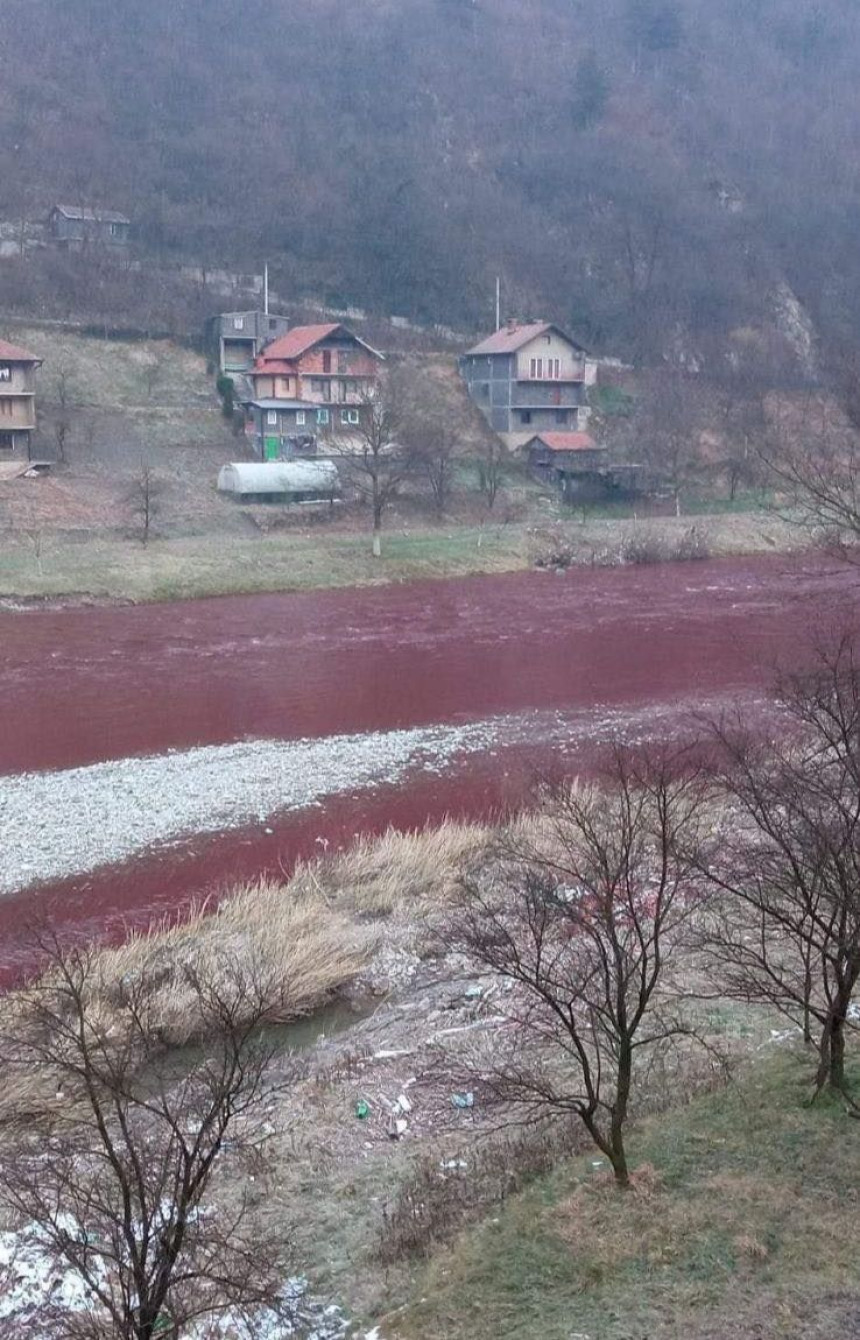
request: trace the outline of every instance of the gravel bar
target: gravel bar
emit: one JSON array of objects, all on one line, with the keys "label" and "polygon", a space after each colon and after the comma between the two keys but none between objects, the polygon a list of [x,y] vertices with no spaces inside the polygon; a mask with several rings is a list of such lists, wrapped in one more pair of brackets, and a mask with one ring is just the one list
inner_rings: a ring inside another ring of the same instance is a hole
[{"label": "gravel bar", "polygon": [[[205,747],[106,762],[68,770],[0,776],[0,893],[10,893],[34,884],[91,872],[101,866],[122,863],[150,849],[192,837],[266,822],[275,815],[321,804],[327,797],[402,782],[409,774],[444,773],[470,754],[496,752],[506,747],[616,738],[639,739],[656,731],[665,737],[665,710],[652,707],[629,713],[593,710],[584,713],[536,712],[490,718],[476,723],[288,741],[269,739]],[[668,710],[677,715],[678,703]]]}]

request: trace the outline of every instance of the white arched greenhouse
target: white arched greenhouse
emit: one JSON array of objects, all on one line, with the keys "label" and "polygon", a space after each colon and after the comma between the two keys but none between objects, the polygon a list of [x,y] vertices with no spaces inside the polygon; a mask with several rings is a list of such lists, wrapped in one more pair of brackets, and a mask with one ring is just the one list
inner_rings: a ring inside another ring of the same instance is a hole
[{"label": "white arched greenhouse", "polygon": [[259,501],[293,503],[332,501],[340,491],[340,481],[337,466],[331,461],[297,461],[253,463],[231,463],[222,467],[218,476],[217,490],[243,501]]}]

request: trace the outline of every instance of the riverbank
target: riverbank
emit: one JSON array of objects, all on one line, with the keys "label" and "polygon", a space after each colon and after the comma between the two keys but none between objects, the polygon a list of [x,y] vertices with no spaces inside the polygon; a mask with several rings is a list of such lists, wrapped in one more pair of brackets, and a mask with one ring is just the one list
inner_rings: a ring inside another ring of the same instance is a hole
[{"label": "riverbank", "polygon": [[[240,890],[215,913],[101,953],[106,1018],[113,984],[142,974],[159,983],[154,1003],[161,1027],[179,1048],[196,1037],[181,986],[181,964],[212,965],[222,950],[244,954],[267,978],[282,974],[284,1019],[321,1007],[333,995],[356,1005],[333,1020],[325,1010],[301,1024],[302,1068],[284,1054],[285,1084],[276,1065],[269,1107],[272,1172],[249,1188],[244,1166],[226,1154],[218,1181],[219,1204],[241,1191],[272,1231],[293,1224],[296,1254],[316,1296],[363,1320],[376,1340],[467,1340],[479,1334],[533,1340],[623,1340],[646,1333],[658,1340],[708,1340],[726,1334],[769,1340],[830,1340],[849,1333],[860,1303],[860,1254],[845,1225],[854,1208],[855,1162],[849,1116],[837,1105],[806,1103],[809,1059],[764,1012],[711,1001],[702,1017],[710,1044],[735,1058],[730,1084],[706,1066],[688,1071],[677,1090],[659,1076],[628,1136],[635,1186],[623,1199],[611,1187],[603,1160],[577,1142],[555,1145],[545,1132],[499,1132],[479,1105],[457,1109],[443,1058],[454,1040],[497,1026],[493,981],[471,977],[431,939],[433,924],[448,904],[461,871],[486,852],[494,834],[488,827],[446,824],[435,830],[359,842],[350,852],[303,866],[287,883]],[[399,1140],[389,1134],[394,1108],[406,1117]]]},{"label": "riverbank", "polygon": [[382,560],[372,558],[368,534],[358,530],[312,528],[156,538],[144,545],[135,540],[112,537],[68,536],[35,530],[0,542],[0,601],[9,604],[153,602],[227,595],[349,587],[529,570],[538,563],[592,566],[610,566],[675,557],[734,556],[802,550],[808,542],[804,531],[767,511],[753,511],[642,520],[607,518],[549,518],[543,521],[393,528],[384,535]]}]

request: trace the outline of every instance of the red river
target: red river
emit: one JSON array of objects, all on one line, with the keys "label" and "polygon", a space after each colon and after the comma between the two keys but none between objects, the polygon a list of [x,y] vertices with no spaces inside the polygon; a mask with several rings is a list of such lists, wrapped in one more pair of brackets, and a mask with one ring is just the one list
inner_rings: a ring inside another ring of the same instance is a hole
[{"label": "red river", "polygon": [[[856,621],[860,591],[854,571],[819,558],[774,556],[610,570],[576,570],[563,575],[536,573],[334,591],[240,597],[137,607],[0,610],[0,775],[64,769],[103,761],[247,739],[296,739],[473,721],[539,709],[583,713],[622,709],[640,716],[687,713],[696,704],[761,695],[778,665],[791,661],[816,634],[825,636]],[[47,923],[89,932],[162,915],[236,880],[291,866],[298,857],[388,824],[415,826],[448,813],[479,817],[521,797],[536,760],[521,749],[503,758],[478,756],[448,773],[334,798],[324,805],[259,826],[175,843],[124,865],[9,895],[0,900],[0,972],[6,981],[26,961],[31,927]],[[566,757],[566,767],[589,766],[585,742]]]}]

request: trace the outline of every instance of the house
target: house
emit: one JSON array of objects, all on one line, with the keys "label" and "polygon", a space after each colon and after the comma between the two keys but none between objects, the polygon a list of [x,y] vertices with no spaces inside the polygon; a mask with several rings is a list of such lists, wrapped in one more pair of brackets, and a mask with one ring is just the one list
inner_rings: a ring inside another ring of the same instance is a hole
[{"label": "house", "polygon": [[29,459],[31,454],[31,439],[36,427],[35,392],[35,373],[43,361],[26,350],[0,339],[0,455],[6,457],[11,454]]},{"label": "house", "polygon": [[232,463],[222,467],[218,476],[217,489],[245,502],[307,503],[324,501],[333,504],[336,494],[340,492],[340,482],[337,466],[331,461],[299,461]]},{"label": "house", "polygon": [[642,495],[648,483],[643,465],[612,461],[606,446],[597,442],[586,432],[543,432],[535,434],[523,444],[521,450],[533,474],[538,478],[557,487],[565,501],[578,503],[635,498]]},{"label": "house", "polygon": [[49,215],[48,222],[54,240],[64,248],[77,250],[89,245],[95,245],[122,248],[128,245],[130,237],[131,220],[123,214],[113,211],[61,204],[54,206]]},{"label": "house", "polygon": [[593,500],[607,493],[607,448],[600,445],[586,432],[548,432],[535,434],[523,444],[522,451],[532,472],[540,478],[558,486],[565,500]]},{"label": "house", "polygon": [[314,455],[327,440],[354,436],[368,411],[368,399],[377,387],[383,356],[340,323],[296,327],[265,347],[248,374],[253,386],[253,397],[244,403],[246,412],[246,434],[253,439],[256,454],[263,460],[288,459],[295,455]]},{"label": "house", "polygon": [[225,312],[212,318],[209,328],[209,344],[213,349],[217,348],[219,373],[233,376],[247,374],[266,345],[285,334],[289,328],[289,320],[282,316],[274,316],[262,311]]},{"label": "house", "polygon": [[538,430],[561,432],[581,432],[586,429],[590,414],[587,389],[596,379],[596,364],[579,345],[554,324],[546,322],[519,323],[511,321],[468,351],[460,360],[460,369],[471,397],[491,426],[512,450],[519,448]]}]

